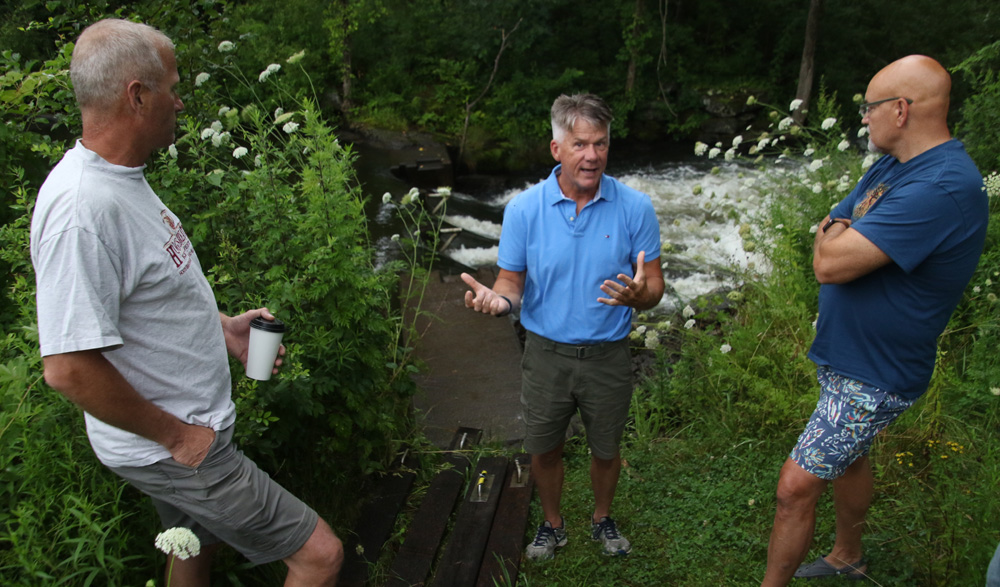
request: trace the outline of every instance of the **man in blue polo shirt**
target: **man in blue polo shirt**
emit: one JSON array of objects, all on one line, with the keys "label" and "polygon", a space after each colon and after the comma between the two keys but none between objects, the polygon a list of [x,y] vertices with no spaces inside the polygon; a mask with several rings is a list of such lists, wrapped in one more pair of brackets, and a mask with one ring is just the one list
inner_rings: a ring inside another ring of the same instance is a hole
[{"label": "man in blue polo shirt", "polygon": [[[777,489],[777,509],[769,545],[765,586],[785,585],[793,576],[803,578],[843,575],[860,580],[868,572],[860,541],[865,517],[873,496],[873,477],[867,454],[874,437],[926,391],[934,367],[937,341],[974,272],[984,244],[989,208],[982,178],[960,142],[951,138],[946,122],[951,84],[947,71],[932,58],[915,55],[890,63],[871,80],[860,112],[869,129],[870,148],[886,154],[863,177],[856,188],[821,221],[814,242],[814,273],[821,284],[816,337],[808,355],[817,365],[821,391],[817,407],[783,467]],[[831,482],[834,489],[837,537],[830,553],[800,567],[811,544],[817,500]]]},{"label": "man in blue polo shirt", "polygon": [[623,432],[632,394],[632,371],[628,343],[633,309],[650,309],[662,299],[664,282],[658,259],[660,250],[659,226],[650,198],[604,174],[609,150],[611,111],[598,96],[583,94],[558,97],[552,107],[551,155],[559,163],[547,179],[515,197],[506,207],[499,249],[499,273],[492,290],[465,273],[461,276],[473,291],[466,292],[465,304],[476,311],[503,317],[519,306],[521,322],[527,331],[522,369],[522,403],[526,426],[525,451],[532,455],[532,469],[545,518],[525,555],[532,559],[549,559],[568,539],[559,504],[564,474],[562,452],[567,426],[575,411],[580,410],[592,456],[590,471],[595,507],[591,521],[591,538],[602,543],[604,554],[625,555],[632,547],[609,515],[621,468],[618,446]]}]

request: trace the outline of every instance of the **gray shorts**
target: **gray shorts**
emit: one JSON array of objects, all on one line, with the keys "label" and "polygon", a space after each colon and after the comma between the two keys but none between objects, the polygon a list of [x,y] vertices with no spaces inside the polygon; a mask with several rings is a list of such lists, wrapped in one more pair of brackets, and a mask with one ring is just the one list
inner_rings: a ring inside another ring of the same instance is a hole
[{"label": "gray shorts", "polygon": [[592,455],[601,459],[611,459],[616,457],[628,414],[633,390],[631,356],[627,339],[589,347],[578,347],[556,343],[528,331],[522,361],[522,391],[521,400],[526,428],[524,450],[530,454],[543,454],[557,448],[564,439],[566,430],[573,415],[578,409],[586,431],[587,439]]},{"label": "gray shorts", "polygon": [[187,467],[170,458],[142,467],[112,467],[112,471],[152,498],[164,528],[189,527],[205,545],[226,542],[254,563],[261,564],[284,559],[294,554],[305,544],[318,523],[318,514],[274,481],[232,444],[233,426],[225,430],[218,431],[207,455],[197,469]]}]

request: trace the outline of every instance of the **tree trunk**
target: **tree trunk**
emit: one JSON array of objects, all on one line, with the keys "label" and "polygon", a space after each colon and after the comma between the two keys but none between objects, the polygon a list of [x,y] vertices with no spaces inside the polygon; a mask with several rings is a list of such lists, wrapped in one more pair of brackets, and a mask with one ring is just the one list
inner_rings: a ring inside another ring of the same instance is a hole
[{"label": "tree trunk", "polygon": [[823,0],[810,0],[810,6],[806,25],[805,38],[800,69],[796,98],[802,101],[800,107],[791,113],[794,121],[800,125],[804,122],[811,97],[815,67],[815,52],[819,31],[819,23],[823,7]]},{"label": "tree trunk", "polygon": [[642,8],[643,4],[643,0],[636,0],[634,9],[631,29],[629,33],[632,38],[632,43],[627,43],[630,47],[630,56],[627,68],[626,93],[630,94],[634,91],[638,53],[639,49],[635,41],[640,34],[639,26],[643,19]]}]

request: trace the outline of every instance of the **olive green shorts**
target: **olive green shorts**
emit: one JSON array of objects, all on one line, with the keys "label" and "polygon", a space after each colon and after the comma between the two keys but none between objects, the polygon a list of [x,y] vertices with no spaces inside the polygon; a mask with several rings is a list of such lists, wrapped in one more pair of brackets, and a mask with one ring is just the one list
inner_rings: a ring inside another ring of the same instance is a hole
[{"label": "olive green shorts", "polygon": [[528,331],[522,361],[522,391],[521,400],[526,428],[524,450],[530,454],[543,454],[554,450],[564,441],[567,428],[573,415],[579,410],[592,455],[601,459],[616,458],[628,414],[633,390],[631,356],[627,339],[588,346],[560,344]]}]

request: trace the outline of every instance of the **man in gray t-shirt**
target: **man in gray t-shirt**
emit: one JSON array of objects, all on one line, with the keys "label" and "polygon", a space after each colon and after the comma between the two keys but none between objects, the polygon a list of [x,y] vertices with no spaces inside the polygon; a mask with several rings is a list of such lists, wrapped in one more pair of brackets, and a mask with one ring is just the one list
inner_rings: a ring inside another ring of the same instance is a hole
[{"label": "man in gray t-shirt", "polygon": [[144,164],[153,151],[173,144],[176,115],[183,107],[176,90],[179,79],[172,41],[152,27],[111,18],[91,25],[79,37],[72,57],[71,74],[83,121],[83,136],[52,171],[39,192],[31,227],[31,258],[36,271],[39,333],[46,382],[85,411],[89,439],[100,461],[151,497],[164,525],[189,527],[203,543],[202,555],[169,563],[174,585],[208,585],[211,556],[224,541],[258,564],[283,559],[290,569],[286,585],[334,585],[343,557],[342,544],[318,514],[277,484],[230,443],[235,416],[227,353],[246,362],[250,322],[254,317],[274,318],[264,307],[231,318],[221,313],[180,220],[161,202],[144,178]]}]

